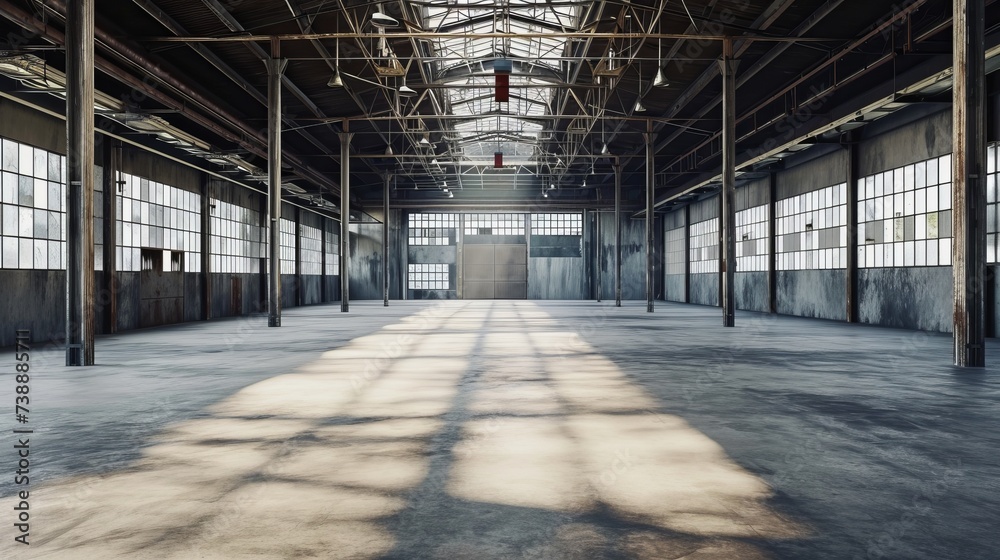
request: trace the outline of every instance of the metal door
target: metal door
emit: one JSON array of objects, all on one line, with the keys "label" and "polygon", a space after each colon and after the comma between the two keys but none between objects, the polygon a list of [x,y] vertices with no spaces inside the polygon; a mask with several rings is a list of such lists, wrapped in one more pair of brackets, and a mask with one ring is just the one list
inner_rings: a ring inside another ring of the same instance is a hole
[{"label": "metal door", "polygon": [[463,248],[463,299],[525,299],[527,294],[527,246],[523,244],[504,245],[482,244],[465,244]]}]

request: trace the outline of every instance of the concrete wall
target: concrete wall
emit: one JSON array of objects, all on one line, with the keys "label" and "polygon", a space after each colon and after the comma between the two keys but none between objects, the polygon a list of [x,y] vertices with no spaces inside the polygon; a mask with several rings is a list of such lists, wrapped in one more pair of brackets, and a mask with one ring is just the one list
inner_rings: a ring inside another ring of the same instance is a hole
[{"label": "concrete wall", "polygon": [[714,273],[710,274],[704,273],[702,274],[692,274],[690,277],[690,294],[689,303],[702,305],[719,306],[719,273]]},{"label": "concrete wall", "polygon": [[859,319],[863,323],[941,332],[952,332],[952,314],[953,280],[951,267],[931,267],[881,268],[859,270],[858,285]]}]

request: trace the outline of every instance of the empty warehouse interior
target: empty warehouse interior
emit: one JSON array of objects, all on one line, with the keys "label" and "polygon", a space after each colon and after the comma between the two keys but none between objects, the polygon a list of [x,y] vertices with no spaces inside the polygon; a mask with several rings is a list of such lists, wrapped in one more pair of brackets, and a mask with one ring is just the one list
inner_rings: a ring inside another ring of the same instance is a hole
[{"label": "empty warehouse interior", "polygon": [[0,487],[0,557],[15,559],[719,559],[994,559],[1000,546],[1000,343],[1000,8],[995,0],[397,0],[0,0],[0,339],[3,471]]}]

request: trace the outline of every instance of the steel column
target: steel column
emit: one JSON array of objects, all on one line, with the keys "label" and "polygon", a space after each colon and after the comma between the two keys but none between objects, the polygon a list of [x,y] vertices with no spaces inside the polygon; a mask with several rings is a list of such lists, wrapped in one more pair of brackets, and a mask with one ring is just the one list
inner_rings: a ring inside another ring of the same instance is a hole
[{"label": "steel column", "polygon": [[69,0],[67,7],[66,32],[67,140],[68,203],[67,208],[67,288],[66,365],[71,366],[88,366],[94,364],[94,288],[94,238],[93,233],[94,211],[93,204],[94,182],[94,0]]},{"label": "steel column", "polygon": [[321,287],[320,285],[321,302],[325,304],[328,300],[327,280],[328,282],[327,267],[327,218],[323,217],[321,219],[321,245],[322,249],[321,254]]},{"label": "steel column", "polygon": [[339,134],[341,146],[341,188],[340,193],[341,197],[340,208],[340,274],[341,312],[349,312],[349,287],[350,233],[349,229],[350,223],[350,147],[353,134],[345,131]]},{"label": "steel column", "polygon": [[304,299],[302,295],[303,290],[302,271],[302,226],[301,222],[302,218],[301,208],[296,206],[294,214],[295,218],[295,250],[294,254],[295,262],[295,291],[296,305],[300,306],[304,305]]},{"label": "steel column", "polygon": [[723,85],[723,98],[722,145],[723,159],[722,168],[721,217],[722,235],[721,260],[722,268],[720,278],[721,289],[720,304],[723,310],[723,326],[732,328],[735,324],[735,293],[734,286],[736,266],[735,247],[735,166],[736,162],[735,145],[735,113],[736,67],[738,63],[733,56],[733,40],[727,37],[723,42],[723,56],[720,63]]},{"label": "steel column", "polygon": [[104,196],[103,201],[103,262],[103,293],[99,301],[107,301],[104,305],[104,325],[103,332],[109,334],[117,332],[117,286],[116,282],[117,266],[117,225],[116,213],[121,151],[121,141],[108,139],[103,145],[102,163],[104,168],[103,185]]},{"label": "steel column", "polygon": [[615,157],[614,162],[615,184],[614,201],[615,255],[615,293],[616,307],[621,307],[622,294],[621,273],[622,250],[621,215],[621,185],[622,173],[621,164],[619,158]]},{"label": "steel column", "polygon": [[768,179],[768,259],[767,277],[768,281],[768,311],[771,313],[777,313],[777,245],[776,241],[777,221],[777,174],[774,172],[770,172]]},{"label": "steel column", "polygon": [[954,364],[963,367],[985,367],[985,277],[986,253],[985,132],[985,65],[984,0],[953,0],[953,23],[954,82],[953,91],[953,198],[952,203],[953,213],[954,341]]},{"label": "steel column", "polygon": [[654,153],[654,143],[653,124],[651,120],[647,120],[646,132],[644,136],[646,143],[646,211],[645,215],[646,259],[646,290],[647,312],[651,314],[654,310],[655,273],[655,254],[654,224],[655,220],[654,201],[655,182],[654,167],[655,158]]},{"label": "steel column", "polygon": [[847,225],[846,270],[846,314],[847,322],[855,323],[859,322],[858,311],[858,249],[859,245],[858,234],[859,219],[858,214],[858,150],[855,132],[848,132],[847,153],[846,211]]},{"label": "steel column", "polygon": [[269,242],[270,269],[269,280],[269,327],[281,327],[281,233],[280,229],[281,209],[281,166],[282,158],[281,135],[281,90],[282,76],[288,61],[280,58],[279,48],[275,41],[272,45],[272,58],[265,60],[268,73],[268,173],[269,189],[268,193],[270,237]]},{"label": "steel column", "polygon": [[595,237],[596,241],[595,245],[596,293],[596,298],[597,302],[601,302],[602,298],[601,292],[602,288],[603,262],[603,244],[601,224],[602,216],[599,208],[594,212],[595,220]]},{"label": "steel column", "polygon": [[207,174],[202,174],[200,216],[201,227],[200,242],[201,256],[200,260],[201,270],[200,276],[202,283],[202,320],[211,320],[212,298],[211,255],[211,230],[212,222],[211,217],[214,208],[211,197],[211,180]]},{"label": "steel column", "polygon": [[691,224],[691,204],[684,206],[684,218],[685,222],[684,229],[684,297],[683,301],[686,303],[691,303],[691,292],[690,287],[691,271],[690,246]]},{"label": "steel column", "polygon": [[391,173],[385,173],[383,179],[383,211],[384,215],[383,220],[383,229],[382,233],[383,241],[382,261],[383,275],[383,286],[384,306],[389,307],[389,253],[389,239],[390,187]]}]

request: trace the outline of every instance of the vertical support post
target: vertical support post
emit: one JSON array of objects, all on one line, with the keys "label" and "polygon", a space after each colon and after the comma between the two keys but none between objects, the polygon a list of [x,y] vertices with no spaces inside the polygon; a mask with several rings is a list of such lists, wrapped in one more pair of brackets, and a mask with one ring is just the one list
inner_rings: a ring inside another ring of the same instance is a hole
[{"label": "vertical support post", "polygon": [[720,62],[723,85],[723,94],[722,149],[723,153],[721,207],[722,244],[721,298],[720,304],[723,309],[723,327],[733,327],[735,323],[735,293],[734,286],[736,265],[735,248],[735,166],[736,162],[735,145],[735,112],[736,68],[738,63],[733,56],[733,39],[728,37],[723,40],[723,56]]},{"label": "vertical support post", "polygon": [[349,123],[344,122],[344,132],[340,133],[341,152],[340,156],[341,162],[341,168],[340,187],[341,191],[340,216],[340,276],[341,312],[349,312],[349,287],[350,233],[349,229],[350,225],[350,147],[353,134],[347,131]]},{"label": "vertical support post", "polygon": [[390,284],[389,273],[389,236],[390,202],[389,198],[390,194],[390,184],[391,174],[387,172],[383,178],[383,211],[384,215],[383,224],[383,245],[382,262],[383,268],[383,286],[384,306],[389,307],[389,288]]},{"label": "vertical support post", "polygon": [[768,286],[768,312],[777,314],[777,232],[776,228],[777,224],[777,174],[771,171],[768,178],[768,266],[767,270]]},{"label": "vertical support post", "polygon": [[683,301],[686,303],[691,303],[690,290],[691,269],[690,246],[691,224],[691,206],[687,205],[684,210],[685,214],[684,239],[684,297]]},{"label": "vertical support post", "polygon": [[200,210],[201,234],[200,238],[201,260],[201,272],[200,276],[202,284],[202,320],[211,320],[212,298],[211,253],[211,228],[212,222],[211,217],[213,210],[210,187],[211,180],[207,174],[203,174],[201,185],[201,201]]},{"label": "vertical support post", "polygon": [[296,305],[300,306],[304,305],[304,299],[302,294],[303,290],[302,267],[302,215],[301,208],[295,206],[295,251],[294,255],[295,263],[295,277]]},{"label": "vertical support post", "polygon": [[95,325],[93,208],[94,174],[94,0],[68,0],[66,21],[67,145],[68,200],[67,209],[67,285],[66,366],[88,366],[94,364],[94,329]]},{"label": "vertical support post", "polygon": [[655,262],[656,258],[654,225],[655,221],[654,210],[655,179],[654,166],[655,162],[653,124],[652,120],[648,120],[644,136],[646,143],[646,202],[645,207],[646,267],[646,292],[647,312],[651,314],[654,310],[655,280]]},{"label": "vertical support post", "polygon": [[614,160],[615,185],[614,200],[614,216],[615,238],[614,258],[615,266],[615,307],[621,307],[622,292],[621,273],[622,250],[621,213],[621,164],[620,159],[616,156]]},{"label": "vertical support post", "polygon": [[272,39],[271,48],[272,58],[265,60],[268,73],[268,166],[269,188],[268,194],[270,235],[269,243],[270,263],[269,286],[269,312],[268,327],[281,327],[281,260],[280,247],[281,233],[280,229],[281,209],[281,163],[282,157],[281,136],[281,82],[283,73],[287,65],[287,60],[280,59],[280,44],[276,39]]},{"label": "vertical support post", "polygon": [[321,303],[326,303],[328,300],[328,293],[327,284],[328,280],[327,269],[327,221],[328,221],[326,217],[321,217],[321,224],[321,283],[320,287]]},{"label": "vertical support post", "polygon": [[601,224],[602,217],[599,206],[595,211],[595,248],[594,255],[595,253],[596,289],[596,300],[599,304],[602,299],[602,286],[603,264],[603,244]]},{"label": "vertical support post", "polygon": [[952,258],[954,282],[954,363],[961,367],[985,367],[985,251],[986,231],[985,154],[985,66],[984,0],[953,0],[953,51],[954,55],[952,180],[953,184],[953,253]]},{"label": "vertical support post", "polygon": [[846,320],[850,323],[855,323],[859,321],[858,310],[858,249],[859,245],[858,234],[859,221],[858,214],[858,150],[855,132],[848,132],[847,144],[846,195],[847,240],[846,253]]},{"label": "vertical support post", "polygon": [[103,185],[104,194],[103,205],[103,253],[101,257],[103,261],[104,280],[103,284],[104,298],[107,302],[105,307],[103,332],[109,334],[117,332],[117,298],[116,287],[117,261],[116,257],[117,241],[117,216],[116,212],[119,183],[119,176],[121,149],[120,141],[107,139],[103,145],[103,152],[102,163],[104,168]]}]

